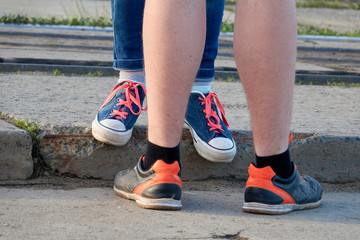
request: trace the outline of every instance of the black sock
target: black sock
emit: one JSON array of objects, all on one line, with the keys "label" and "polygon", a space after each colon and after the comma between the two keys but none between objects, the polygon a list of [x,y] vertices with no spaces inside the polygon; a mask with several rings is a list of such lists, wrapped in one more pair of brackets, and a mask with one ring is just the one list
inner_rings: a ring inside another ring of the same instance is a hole
[{"label": "black sock", "polygon": [[144,161],[142,163],[144,170],[146,170],[150,169],[153,164],[158,160],[160,159],[164,161],[165,163],[170,164],[176,161],[180,162],[180,148],[178,144],[176,147],[171,148],[163,147],[159,146],[148,141],[147,148]]},{"label": "black sock", "polygon": [[273,169],[276,174],[277,175],[283,178],[287,178],[291,176],[294,170],[293,168],[293,164],[290,159],[289,149],[288,148],[285,152],[277,155],[268,156],[264,157],[260,157],[256,155],[256,164],[258,168],[269,166]]}]

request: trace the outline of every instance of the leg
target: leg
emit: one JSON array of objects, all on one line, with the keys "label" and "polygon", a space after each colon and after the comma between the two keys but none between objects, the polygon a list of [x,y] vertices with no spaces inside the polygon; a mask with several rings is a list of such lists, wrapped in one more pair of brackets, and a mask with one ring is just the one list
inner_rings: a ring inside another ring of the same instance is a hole
[{"label": "leg", "polygon": [[144,18],[144,50],[148,101],[149,141],[164,147],[173,147],[178,145],[181,136],[186,106],[192,84],[199,66],[204,47],[205,35],[205,1],[182,1],[153,0],[146,3]]},{"label": "leg", "polygon": [[293,1],[238,1],[238,6],[236,12],[236,20],[234,40],[234,48],[238,71],[246,93],[251,116],[254,141],[256,154],[259,156],[265,156],[272,155],[284,152],[288,146],[288,138],[290,127],[296,55],[296,23],[295,6]]},{"label": "leg", "polygon": [[[257,157],[257,166],[251,164],[249,168],[249,177],[246,185],[244,211],[251,212],[273,214],[282,214],[295,210],[318,207],[321,201],[322,189],[320,185],[315,179],[308,177],[301,177],[290,160],[288,149],[288,139],[290,126],[296,55],[296,11],[294,1],[277,0],[273,1],[261,0],[239,0],[237,4],[234,43],[235,56],[240,77],[246,93],[251,116],[255,150]],[[279,172],[285,175],[280,177]]]},{"label": "leg", "polygon": [[101,107],[94,120],[92,126],[92,133],[95,138],[102,142],[118,146],[125,145],[130,139],[133,127],[139,115],[143,109],[142,106],[145,96],[143,69],[142,38],[142,24],[144,4],[144,0],[112,0],[111,2],[114,33],[114,57],[113,64],[114,68],[120,70],[120,78],[117,85],[113,88],[105,102]]},{"label": "leg", "polygon": [[[149,112],[148,118],[149,126],[148,131],[149,141],[146,155],[140,159],[138,165],[133,169],[126,171],[121,171],[115,178],[114,191],[119,195],[126,198],[135,200],[140,207],[158,209],[181,209],[180,199],[182,182],[179,176],[180,169],[179,158],[179,144],[187,102],[193,80],[199,67],[205,40],[205,2],[188,0],[154,0],[146,2],[144,18],[144,50]],[[159,158],[153,157],[163,155]]]},{"label": "leg", "polygon": [[130,72],[143,72],[143,61],[142,38],[142,31],[143,15],[145,0],[111,0],[112,14],[114,33],[114,38],[113,67],[121,71]]},{"label": "leg", "polygon": [[[145,0],[112,0],[112,14],[114,33],[114,59],[113,64],[114,68],[120,70],[120,80],[128,79],[129,80],[139,79],[131,75],[137,75],[144,76],[143,65],[142,34],[143,13],[145,4]],[[140,77],[142,82],[144,82],[144,78]]]},{"label": "leg", "polygon": [[206,0],[206,38],[204,50],[199,70],[195,79],[195,83],[210,83],[214,79],[215,73],[214,63],[217,55],[218,49],[218,40],[220,32],[222,21],[224,8],[225,4],[225,0]]},{"label": "leg", "polygon": [[[218,49],[218,41],[222,20],[225,0],[206,0],[206,39],[204,51],[200,67],[194,82],[189,100],[185,118],[185,122],[192,135],[195,148],[200,155],[209,161],[218,162],[231,162],[236,153],[236,145],[227,128],[229,126],[225,118],[225,113],[216,94],[210,91],[210,83],[214,80],[215,74],[214,64]],[[221,110],[218,112],[217,106]]]}]

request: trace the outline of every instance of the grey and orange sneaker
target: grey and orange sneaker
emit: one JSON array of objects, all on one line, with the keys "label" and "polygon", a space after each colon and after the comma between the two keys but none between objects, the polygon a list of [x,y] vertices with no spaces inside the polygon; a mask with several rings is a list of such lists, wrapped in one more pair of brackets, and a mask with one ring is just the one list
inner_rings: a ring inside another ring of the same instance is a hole
[{"label": "grey and orange sneaker", "polygon": [[294,165],[293,175],[286,179],[277,176],[270,166],[261,168],[257,168],[254,164],[250,164],[249,169],[249,177],[246,183],[246,188],[244,196],[245,202],[242,209],[246,212],[268,214],[284,214],[296,210],[309,209],[318,207],[321,203],[322,193],[322,188],[318,181],[308,176],[301,176]]},{"label": "grey and orange sneaker", "polygon": [[139,161],[136,167],[132,169],[121,171],[115,176],[114,185],[114,192],[121,197],[135,201],[138,206],[148,209],[171,210],[180,210],[182,207],[181,201],[182,185],[182,181],[180,177],[180,165],[176,160],[172,164],[168,164],[161,160],[157,160],[149,170],[143,170],[142,163],[144,156],[142,156]]}]

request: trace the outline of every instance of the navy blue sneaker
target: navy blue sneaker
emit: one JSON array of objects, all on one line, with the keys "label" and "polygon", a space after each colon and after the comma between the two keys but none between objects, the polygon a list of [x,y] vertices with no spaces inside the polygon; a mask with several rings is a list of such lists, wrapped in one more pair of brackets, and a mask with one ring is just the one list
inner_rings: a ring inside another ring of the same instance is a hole
[{"label": "navy blue sneaker", "polygon": [[[228,162],[232,161],[236,153],[236,145],[230,133],[227,128],[229,126],[225,118],[225,112],[216,94],[212,92],[204,95],[202,92],[191,92],[187,108],[185,119],[185,126],[189,128],[194,141],[195,148],[199,154],[206,159],[213,162]],[[218,107],[221,113],[221,119],[218,115]]]},{"label": "navy blue sneaker", "polygon": [[140,113],[145,110],[142,106],[146,94],[145,87],[140,83],[132,82],[128,80],[125,80],[116,85],[110,93],[105,102],[101,107],[92,124],[92,134],[94,138],[101,142],[117,146],[123,146],[128,142],[132,134],[133,125],[134,125]]}]

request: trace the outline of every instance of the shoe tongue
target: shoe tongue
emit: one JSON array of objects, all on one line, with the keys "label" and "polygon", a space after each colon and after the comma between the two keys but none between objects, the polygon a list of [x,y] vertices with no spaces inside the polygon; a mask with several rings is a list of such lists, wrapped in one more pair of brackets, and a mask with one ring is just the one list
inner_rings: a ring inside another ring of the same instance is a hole
[{"label": "shoe tongue", "polygon": [[191,94],[193,96],[197,96],[195,97],[201,96],[199,97],[205,98],[208,94],[207,92],[206,94],[199,91],[192,91]]},{"label": "shoe tongue", "polygon": [[220,130],[215,130],[215,135],[213,136],[218,137],[225,137],[225,134]]}]

